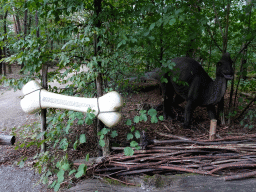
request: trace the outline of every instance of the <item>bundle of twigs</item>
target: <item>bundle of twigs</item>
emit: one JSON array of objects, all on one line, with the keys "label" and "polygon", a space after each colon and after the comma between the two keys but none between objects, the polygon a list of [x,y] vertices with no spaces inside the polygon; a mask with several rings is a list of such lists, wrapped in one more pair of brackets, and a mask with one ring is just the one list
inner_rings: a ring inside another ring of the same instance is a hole
[{"label": "bundle of twigs", "polygon": [[[256,134],[250,135],[236,137],[228,137],[224,139],[220,139],[213,141],[191,140],[183,137],[173,136],[176,139],[159,141],[158,140],[146,141],[142,141],[142,143],[147,143],[147,146],[142,146],[146,150],[136,150],[133,156],[125,156],[122,152],[105,158],[88,168],[88,172],[92,170],[93,174],[114,178],[127,175],[146,173],[155,174],[184,172],[216,176],[223,175],[225,180],[241,179],[256,175]],[[113,147],[114,151],[122,150],[123,148]]]}]

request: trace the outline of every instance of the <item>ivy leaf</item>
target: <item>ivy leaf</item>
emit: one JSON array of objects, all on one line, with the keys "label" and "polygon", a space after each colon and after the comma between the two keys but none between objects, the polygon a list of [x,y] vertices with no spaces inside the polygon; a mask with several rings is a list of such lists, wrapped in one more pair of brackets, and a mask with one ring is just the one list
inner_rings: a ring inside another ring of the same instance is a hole
[{"label": "ivy leaf", "polygon": [[129,118],[126,122],[126,125],[131,126],[132,124],[132,122]]},{"label": "ivy leaf", "polygon": [[160,116],[158,117],[160,121],[163,121],[164,119],[164,117],[162,116]]},{"label": "ivy leaf", "polygon": [[118,134],[116,130],[115,130],[111,132],[111,137],[114,138],[117,136],[118,136]]},{"label": "ivy leaf", "polygon": [[81,134],[80,137],[79,142],[80,140],[80,144],[85,143],[86,142],[86,138],[85,134]]},{"label": "ivy leaf", "polygon": [[152,116],[151,119],[151,123],[158,123],[158,120],[156,116]]},{"label": "ivy leaf", "polygon": [[99,140],[99,145],[102,147],[106,146],[105,145],[105,141],[103,140]]},{"label": "ivy leaf", "polygon": [[152,117],[157,115],[157,111],[155,109],[151,108],[148,112],[149,115],[152,116]]},{"label": "ivy leaf", "polygon": [[129,141],[130,140],[134,138],[132,137],[134,137],[132,133],[128,133],[127,136],[127,140]]},{"label": "ivy leaf", "polygon": [[110,129],[104,128],[101,130],[101,132],[104,136],[105,135],[109,132],[110,132]]},{"label": "ivy leaf", "polygon": [[138,145],[139,144],[135,141],[131,141],[130,146],[133,147],[137,147]]},{"label": "ivy leaf", "polygon": [[140,117],[139,116],[135,116],[134,119],[134,123],[139,123],[140,119]]},{"label": "ivy leaf", "polygon": [[137,129],[135,132],[135,136],[138,140],[140,137],[140,133]]},{"label": "ivy leaf", "polygon": [[134,150],[130,147],[126,147],[125,149],[124,147],[124,154],[127,156],[132,156],[134,154]]}]

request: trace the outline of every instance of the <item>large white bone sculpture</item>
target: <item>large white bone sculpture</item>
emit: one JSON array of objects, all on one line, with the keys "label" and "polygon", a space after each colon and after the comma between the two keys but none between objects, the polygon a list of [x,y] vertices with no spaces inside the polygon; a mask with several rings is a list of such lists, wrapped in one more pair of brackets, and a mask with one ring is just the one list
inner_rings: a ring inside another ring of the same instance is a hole
[{"label": "large white bone sculpture", "polygon": [[41,109],[48,108],[55,108],[72,110],[82,112],[87,112],[90,107],[93,111],[93,112],[106,126],[111,127],[115,126],[119,122],[121,118],[121,114],[118,112],[124,103],[120,94],[114,91],[108,93],[98,98],[88,98],[68,96],[63,95],[49,92],[42,88],[39,83],[33,80],[24,85],[22,91],[25,97],[21,100],[20,105],[24,112],[31,114],[36,112]]}]

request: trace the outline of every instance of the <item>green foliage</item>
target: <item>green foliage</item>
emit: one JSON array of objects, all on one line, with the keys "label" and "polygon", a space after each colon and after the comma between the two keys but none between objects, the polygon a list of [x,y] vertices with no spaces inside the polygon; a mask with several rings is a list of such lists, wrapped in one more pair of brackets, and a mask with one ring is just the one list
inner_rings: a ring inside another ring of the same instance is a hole
[{"label": "green foliage", "polygon": [[244,92],[255,92],[256,90],[256,79],[254,78],[250,78],[252,79],[246,80],[241,79],[240,86],[240,90]]},{"label": "green foliage", "polygon": [[[132,125],[132,122],[129,118],[126,122],[127,127],[128,126],[131,126],[131,132],[129,133],[127,133],[127,141],[130,141],[131,139],[130,146],[131,147],[126,147],[124,150],[124,154],[128,156],[132,156],[134,152],[133,149],[134,147],[137,151],[138,150],[141,148],[138,143],[134,139],[133,141],[134,137],[138,140],[141,136],[139,130],[136,130],[135,125]],[[140,116],[135,116],[133,121],[136,125],[137,124],[141,122],[146,122],[148,119],[147,113],[151,118],[151,123],[157,123],[159,119],[160,120],[163,120],[163,116],[157,116],[157,111],[153,108],[149,110],[148,111],[144,110],[139,111]]]},{"label": "green foliage", "polygon": [[255,123],[256,115],[254,111],[253,110],[249,110],[247,114],[246,114],[244,118],[240,123],[240,124],[246,128],[251,129],[255,127]]}]

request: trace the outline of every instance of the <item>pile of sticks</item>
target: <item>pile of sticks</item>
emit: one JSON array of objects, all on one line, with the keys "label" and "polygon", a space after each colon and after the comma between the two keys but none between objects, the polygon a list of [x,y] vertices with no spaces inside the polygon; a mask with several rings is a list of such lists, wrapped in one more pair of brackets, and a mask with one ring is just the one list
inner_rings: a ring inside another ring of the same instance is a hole
[{"label": "pile of sticks", "polygon": [[[105,158],[88,168],[88,171],[92,171],[94,175],[107,176],[105,177],[117,178],[121,176],[136,174],[158,174],[169,173],[174,174],[184,172],[215,176],[223,176],[224,180],[242,179],[256,175],[256,134],[232,137],[227,137],[223,139],[217,139],[213,141],[203,140],[191,140],[187,138],[172,135],[168,135],[169,137],[173,137],[173,139],[160,141],[156,140],[147,140],[147,137],[142,137],[141,145],[144,150],[135,150],[134,156],[126,156],[121,152]],[[113,147],[113,150],[124,150],[120,147]],[[159,133],[159,134],[166,135],[166,134]]]}]

